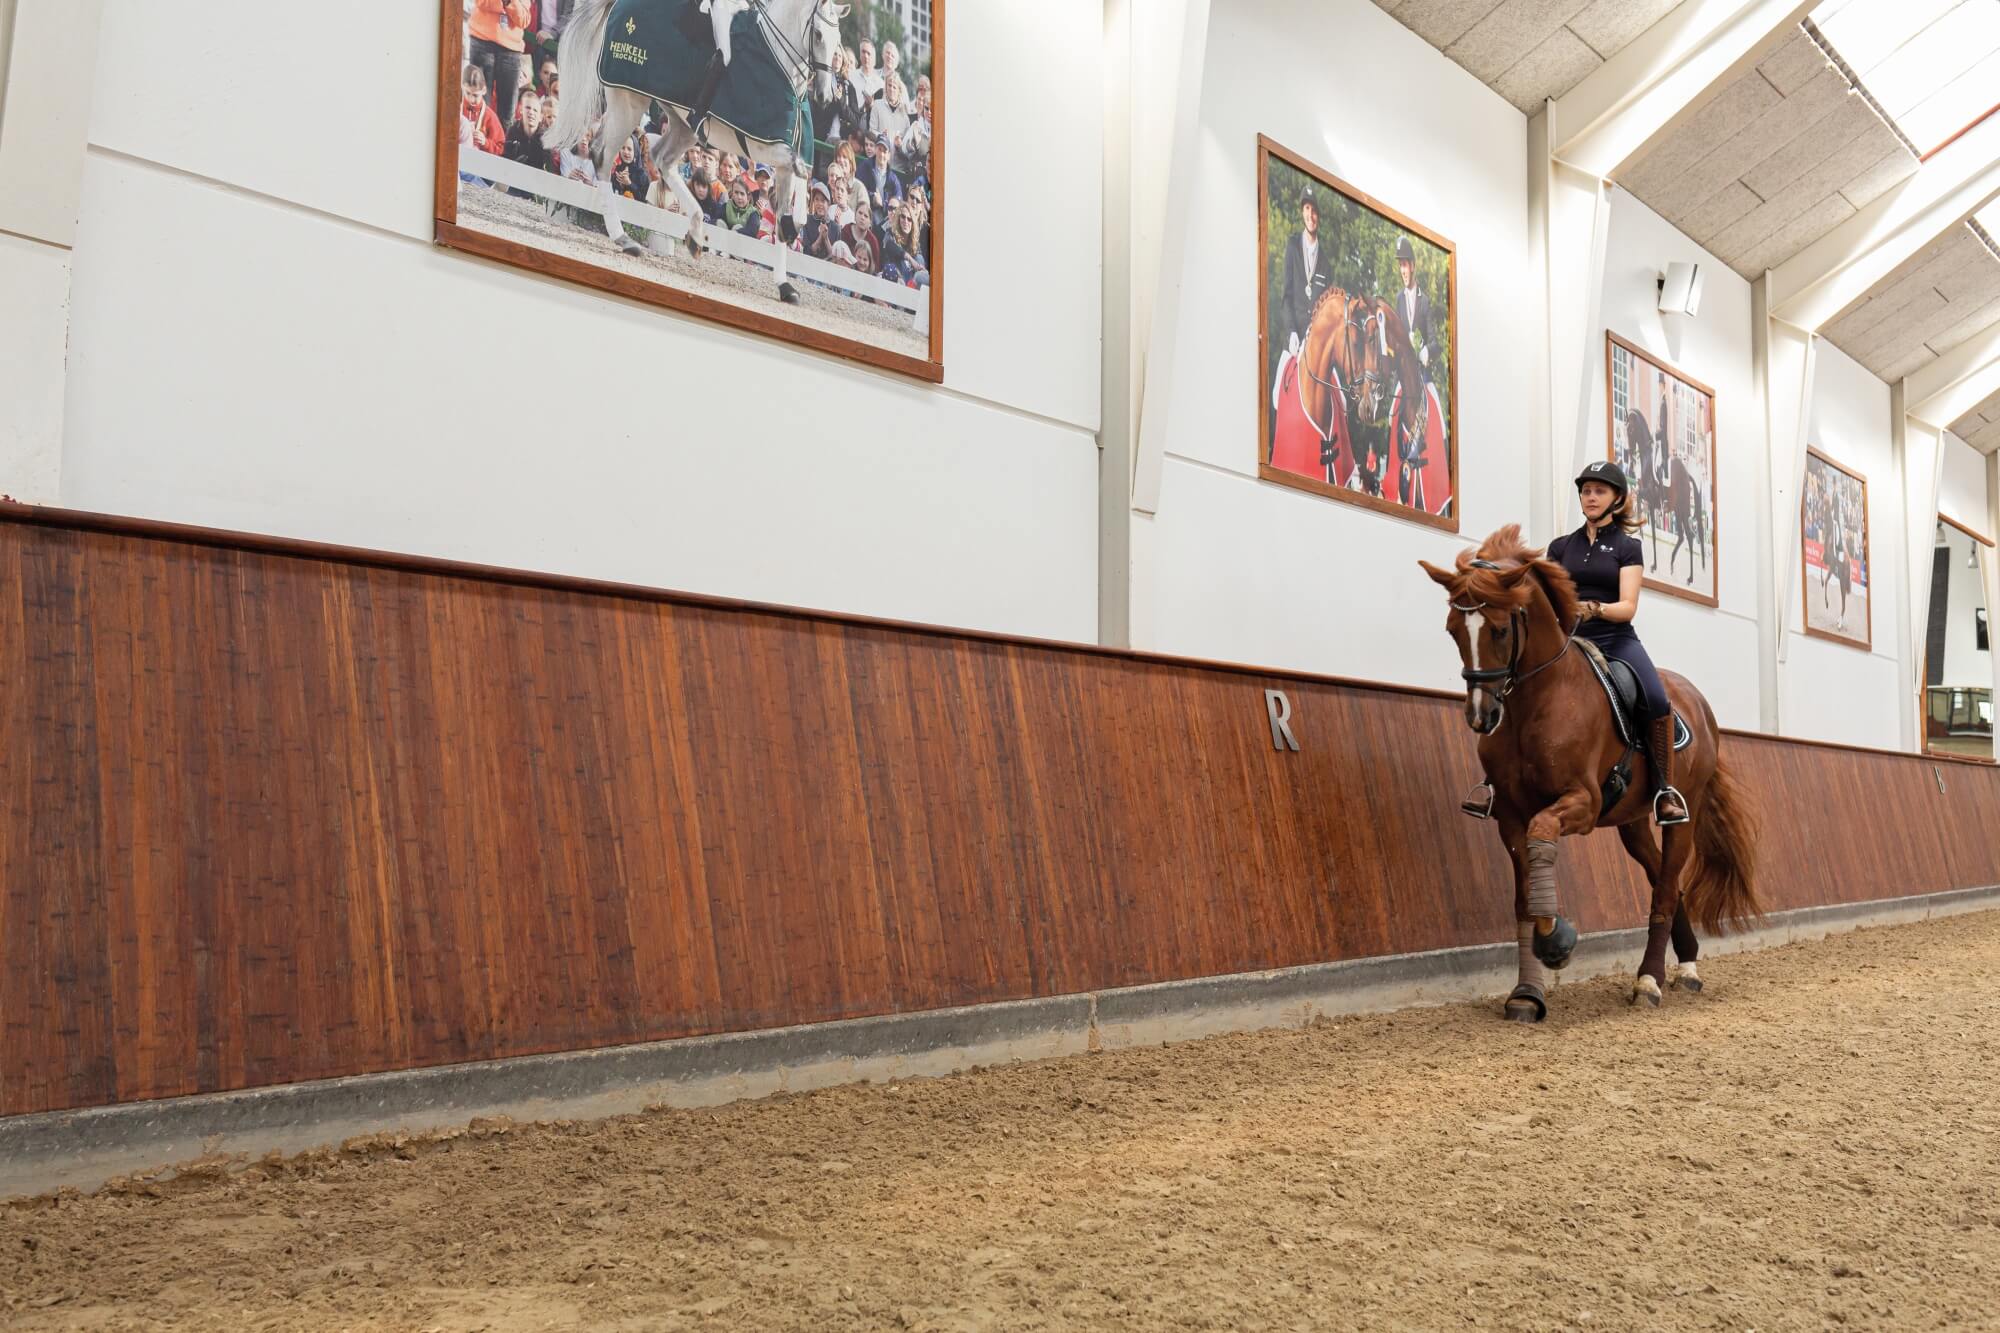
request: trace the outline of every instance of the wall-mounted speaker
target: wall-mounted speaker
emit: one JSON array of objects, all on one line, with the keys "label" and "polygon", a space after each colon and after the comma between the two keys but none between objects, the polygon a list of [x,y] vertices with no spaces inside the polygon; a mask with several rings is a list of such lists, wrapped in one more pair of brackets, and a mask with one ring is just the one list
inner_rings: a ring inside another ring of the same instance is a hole
[{"label": "wall-mounted speaker", "polygon": [[1697,314],[1702,288],[1703,276],[1699,264],[1672,261],[1658,284],[1659,290],[1658,308],[1661,312],[1693,316]]}]

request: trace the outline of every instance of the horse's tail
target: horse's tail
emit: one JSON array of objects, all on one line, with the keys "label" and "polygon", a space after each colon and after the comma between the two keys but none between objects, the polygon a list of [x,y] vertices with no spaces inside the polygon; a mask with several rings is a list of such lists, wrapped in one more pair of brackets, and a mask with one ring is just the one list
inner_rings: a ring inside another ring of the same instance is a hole
[{"label": "horse's tail", "polygon": [[1746,924],[1765,914],[1754,889],[1754,856],[1758,832],[1756,815],[1749,794],[1718,754],[1717,767],[1708,785],[1706,801],[1693,822],[1696,862],[1685,902],[1689,915],[1705,932],[1722,933],[1728,924]]},{"label": "horse's tail", "polygon": [[613,0],[586,0],[561,35],[558,53],[562,92],[557,120],[544,137],[544,146],[555,151],[567,151],[581,140],[606,107],[605,91],[599,75],[599,64]]}]

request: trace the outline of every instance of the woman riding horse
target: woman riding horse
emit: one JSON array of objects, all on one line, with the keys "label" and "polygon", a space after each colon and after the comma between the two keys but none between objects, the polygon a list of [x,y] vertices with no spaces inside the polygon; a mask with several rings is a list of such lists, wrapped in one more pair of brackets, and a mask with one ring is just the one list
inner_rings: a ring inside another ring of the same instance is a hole
[{"label": "woman riding horse", "polygon": [[[1461,658],[1466,724],[1477,734],[1486,798],[1473,813],[1492,820],[1513,867],[1520,981],[1502,1009],[1508,1019],[1535,1023],[1545,1017],[1550,973],[1567,965],[1579,939],[1576,927],[1561,915],[1557,879],[1559,840],[1615,826],[1629,855],[1644,869],[1653,891],[1645,944],[1631,998],[1657,1006],[1669,981],[1665,957],[1670,944],[1681,965],[1673,984],[1698,991],[1696,923],[1711,931],[1761,915],[1754,886],[1756,823],[1750,799],[1724,762],[1714,711],[1689,680],[1654,672],[1628,627],[1640,587],[1636,541],[1621,529],[1627,492],[1614,464],[1588,467],[1578,482],[1587,522],[1556,545],[1557,559],[1525,545],[1516,526],[1503,527],[1446,569],[1419,562],[1448,595],[1446,626]],[[1639,664],[1655,709],[1667,698],[1687,726],[1687,749],[1674,757],[1666,720],[1655,723],[1651,746],[1661,764],[1679,762],[1687,800],[1661,776],[1653,777],[1654,800],[1630,780],[1631,747],[1616,724],[1594,669],[1576,648],[1577,637],[1592,637],[1606,652]],[[1650,812],[1664,824],[1656,842],[1648,826]],[[1588,608],[1579,596],[1578,577],[1596,604]]]},{"label": "woman riding horse", "polygon": [[[1569,572],[1581,600],[1575,633],[1594,642],[1607,658],[1614,658],[1631,667],[1642,688],[1646,712],[1649,766],[1653,782],[1653,815],[1662,827],[1688,822],[1687,802],[1673,784],[1673,713],[1663,681],[1633,626],[1643,582],[1644,549],[1633,533],[1639,528],[1625,475],[1615,462],[1590,463],[1576,479],[1584,525],[1548,544],[1547,556]],[[1485,784],[1478,785],[1466,806],[1477,804]]]}]

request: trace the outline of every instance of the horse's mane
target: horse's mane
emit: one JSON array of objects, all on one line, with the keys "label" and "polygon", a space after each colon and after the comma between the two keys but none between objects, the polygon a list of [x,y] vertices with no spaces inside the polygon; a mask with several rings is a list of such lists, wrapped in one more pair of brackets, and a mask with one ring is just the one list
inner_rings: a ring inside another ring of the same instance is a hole
[{"label": "horse's mane", "polygon": [[[1507,580],[1507,576],[1525,566],[1549,599],[1560,625],[1566,629],[1575,624],[1578,600],[1573,580],[1561,565],[1547,558],[1543,550],[1525,544],[1518,524],[1497,529],[1478,548],[1461,551],[1456,559],[1456,576],[1450,586],[1453,601],[1476,602],[1510,613],[1524,609],[1533,595],[1530,579]],[[1489,561],[1500,568],[1485,569],[1472,566],[1475,559]]]}]

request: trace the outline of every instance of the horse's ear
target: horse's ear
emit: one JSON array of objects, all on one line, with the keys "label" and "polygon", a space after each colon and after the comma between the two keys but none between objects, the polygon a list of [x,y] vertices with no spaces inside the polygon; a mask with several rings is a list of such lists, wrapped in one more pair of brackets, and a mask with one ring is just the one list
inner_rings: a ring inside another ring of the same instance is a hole
[{"label": "horse's ear", "polygon": [[1420,559],[1418,563],[1432,580],[1440,585],[1449,589],[1456,578],[1456,573],[1439,568],[1424,560]]}]

